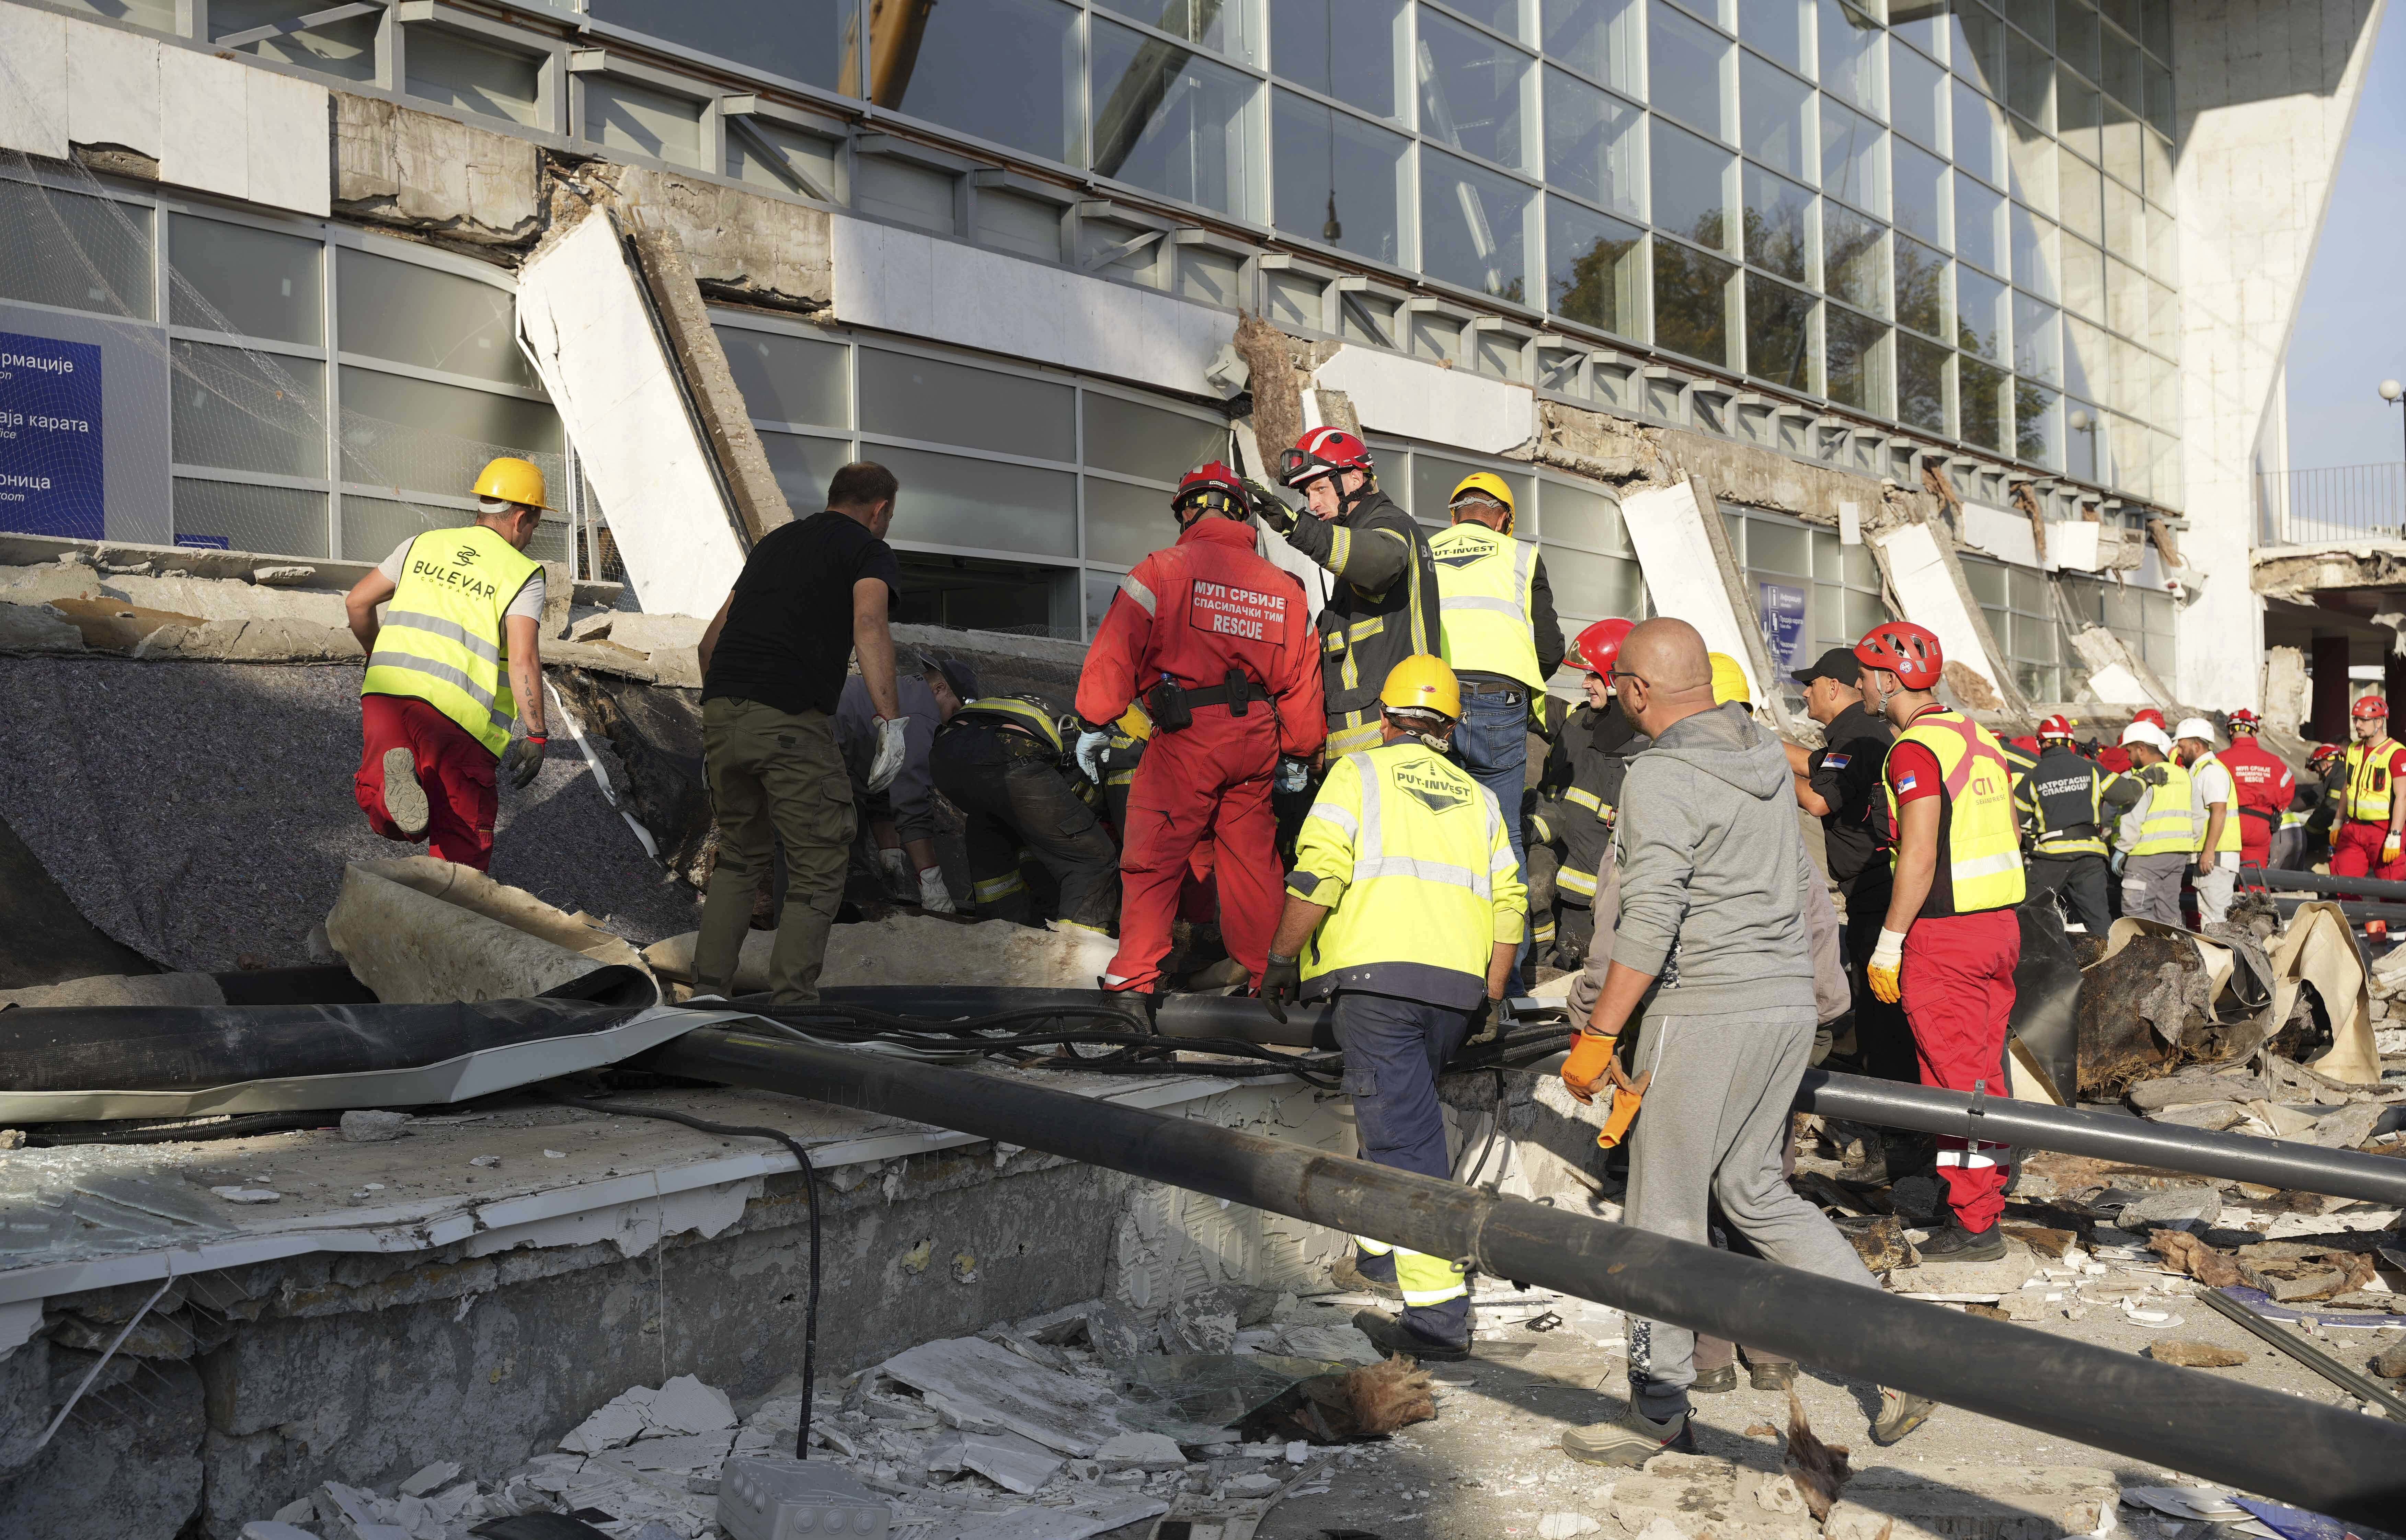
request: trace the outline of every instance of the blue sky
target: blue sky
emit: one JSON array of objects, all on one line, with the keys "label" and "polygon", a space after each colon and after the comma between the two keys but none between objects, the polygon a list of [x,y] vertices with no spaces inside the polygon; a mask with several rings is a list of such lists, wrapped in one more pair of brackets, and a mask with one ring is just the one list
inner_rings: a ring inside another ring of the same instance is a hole
[{"label": "blue sky", "polygon": [[2387,7],[2291,340],[2287,361],[2290,466],[2299,469],[2398,461],[2406,454],[2405,409],[2381,402],[2375,389],[2383,378],[2406,379],[2406,4]]}]

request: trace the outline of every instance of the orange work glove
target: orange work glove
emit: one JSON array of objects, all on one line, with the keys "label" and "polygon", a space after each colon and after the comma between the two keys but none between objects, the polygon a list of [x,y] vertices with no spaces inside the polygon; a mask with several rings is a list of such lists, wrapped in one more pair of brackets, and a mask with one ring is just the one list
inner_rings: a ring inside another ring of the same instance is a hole
[{"label": "orange work glove", "polygon": [[1873,994],[1884,1003],[1898,1004],[1901,998],[1902,948],[1905,939],[1905,933],[1883,928],[1874,952],[1867,963],[1868,979]]},{"label": "orange work glove", "polygon": [[2393,831],[2385,838],[2382,852],[2382,861],[2384,865],[2393,865],[2400,859],[2402,850],[2406,850],[2406,843],[2398,832]]},{"label": "orange work glove", "polygon": [[1597,1084],[1606,1078],[1614,1061],[1617,1036],[1582,1032],[1559,1072],[1567,1090],[1582,1103],[1592,1100]]}]

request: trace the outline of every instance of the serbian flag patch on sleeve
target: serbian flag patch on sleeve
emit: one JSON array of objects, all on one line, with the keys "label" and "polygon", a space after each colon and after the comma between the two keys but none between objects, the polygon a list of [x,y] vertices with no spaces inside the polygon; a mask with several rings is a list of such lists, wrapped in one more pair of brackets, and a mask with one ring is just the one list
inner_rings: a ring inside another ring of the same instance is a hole
[{"label": "serbian flag patch on sleeve", "polygon": [[1915,790],[1918,784],[1917,773],[1908,771],[1901,775],[1896,782],[1896,788],[1900,793]]}]

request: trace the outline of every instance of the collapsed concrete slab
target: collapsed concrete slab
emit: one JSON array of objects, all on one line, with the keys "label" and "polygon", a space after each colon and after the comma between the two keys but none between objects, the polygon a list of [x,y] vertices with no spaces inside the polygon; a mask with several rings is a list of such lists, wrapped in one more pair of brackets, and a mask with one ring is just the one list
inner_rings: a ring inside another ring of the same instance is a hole
[{"label": "collapsed concrete slab", "polygon": [[612,965],[649,972],[641,954],[627,941],[594,924],[588,916],[569,914],[468,868],[428,855],[351,864],[345,872],[341,893],[326,920],[327,937],[353,974],[387,1004],[517,999],[544,994]]},{"label": "collapsed concrete slab", "polygon": [[[1020,987],[1092,989],[1116,952],[1116,941],[1088,932],[1042,930],[1002,921],[968,922],[933,916],[898,913],[877,922],[832,926],[821,986],[975,982]],[[770,988],[769,962],[775,938],[774,931],[749,931],[743,945],[733,986],[739,994],[762,993]],[[643,960],[661,977],[690,985],[697,932],[665,939],[645,950]]]}]

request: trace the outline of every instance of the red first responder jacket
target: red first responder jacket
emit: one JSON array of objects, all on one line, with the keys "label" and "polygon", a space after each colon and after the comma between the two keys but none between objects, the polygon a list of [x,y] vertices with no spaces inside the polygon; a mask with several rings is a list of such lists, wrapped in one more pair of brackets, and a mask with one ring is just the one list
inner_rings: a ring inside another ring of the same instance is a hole
[{"label": "red first responder jacket", "polygon": [[1282,753],[1302,758],[1320,747],[1326,731],[1317,636],[1298,581],[1256,553],[1251,526],[1207,515],[1195,520],[1172,546],[1150,554],[1124,578],[1089,649],[1075,701],[1079,715],[1091,724],[1111,723],[1165,675],[1190,690],[1222,685],[1230,667],[1240,669],[1273,699]]},{"label": "red first responder jacket", "polygon": [[2265,850],[2295,797],[2296,776],[2291,767],[2277,756],[2262,748],[2253,737],[2234,738],[2230,747],[2215,755],[2235,783],[2243,848],[2258,851]]}]

